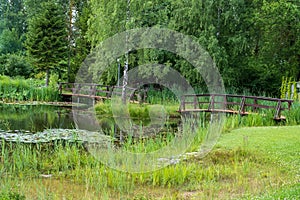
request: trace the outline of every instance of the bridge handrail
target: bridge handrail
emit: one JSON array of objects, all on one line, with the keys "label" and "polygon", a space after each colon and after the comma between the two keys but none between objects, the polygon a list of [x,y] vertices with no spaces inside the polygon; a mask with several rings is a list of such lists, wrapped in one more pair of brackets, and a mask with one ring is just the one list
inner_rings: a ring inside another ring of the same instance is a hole
[{"label": "bridge handrail", "polygon": [[[91,83],[73,83],[65,82],[61,82],[59,83],[59,87],[58,89],[60,94],[63,94],[63,90],[73,92],[71,93],[75,96],[77,95],[81,95],[85,96],[88,95],[92,97],[98,97],[97,94],[102,93],[104,93],[107,99],[111,97],[113,92],[115,93],[113,94],[121,94],[122,92],[123,91],[113,90],[116,89],[123,89],[123,87],[121,86],[111,86],[99,84]],[[126,86],[126,90],[128,90],[131,92],[127,92],[126,95],[127,95],[131,98],[130,99],[133,97],[134,93],[137,89],[138,88],[134,88]],[[82,89],[86,87],[90,87],[85,89]],[[66,85],[68,87],[62,87]]]},{"label": "bridge handrail", "polygon": [[[195,111],[200,110],[200,105],[207,104],[208,104],[208,108],[203,110],[210,112],[212,112],[216,111],[215,107],[218,103],[219,104],[223,105],[223,108],[218,110],[228,111],[227,110],[227,105],[239,105],[239,110],[235,112],[237,112],[242,115],[246,113],[245,111],[246,107],[250,107],[254,111],[256,111],[258,107],[259,108],[270,109],[275,109],[274,119],[276,119],[280,118],[280,112],[287,109],[290,110],[291,105],[293,101],[294,100],[267,97],[249,96],[244,95],[226,94],[186,94],[188,95],[183,95],[181,99],[181,103],[179,108],[179,112],[183,112],[187,111],[186,109],[186,105],[191,104],[193,104],[193,108],[189,110],[191,111]],[[276,106],[267,105],[259,104],[258,100],[259,101],[262,101],[277,102]],[[239,102],[232,101],[228,101],[228,98],[238,98],[242,100]],[[211,98],[207,101],[200,101],[198,100],[202,97],[208,97]],[[282,106],[283,102],[288,104],[288,109]],[[219,101],[214,97],[218,97],[223,98],[223,101]],[[247,103],[246,100],[249,99],[253,100],[253,103]],[[187,101],[188,97],[193,97],[192,101]]]},{"label": "bridge handrail", "polygon": [[191,97],[195,96],[199,97],[212,96],[218,96],[225,97],[223,96],[230,97],[244,97],[249,99],[266,100],[273,101],[277,101],[279,100],[283,102],[293,102],[293,100],[289,99],[284,99],[268,97],[254,96],[241,95],[229,94],[217,94],[214,93],[210,94],[190,94],[182,95],[186,97]]}]

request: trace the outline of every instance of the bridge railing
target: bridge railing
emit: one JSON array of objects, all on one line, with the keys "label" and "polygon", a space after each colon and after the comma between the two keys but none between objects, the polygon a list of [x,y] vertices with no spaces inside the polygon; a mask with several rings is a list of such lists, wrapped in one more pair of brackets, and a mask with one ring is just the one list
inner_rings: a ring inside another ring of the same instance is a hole
[{"label": "bridge railing", "polygon": [[179,112],[218,112],[233,113],[242,115],[246,115],[252,112],[256,112],[260,109],[275,109],[274,115],[274,119],[281,119],[281,114],[280,116],[282,110],[289,110],[293,101],[293,100],[274,98],[265,97],[249,96],[242,95],[222,94],[198,94],[194,95],[186,95],[182,96],[180,105]]},{"label": "bridge railing", "polygon": [[[121,86],[110,86],[98,84],[90,83],[72,83],[63,82],[59,83],[59,93],[63,95],[78,96],[98,99],[111,98],[112,94],[117,95],[121,95],[123,87]],[[126,94],[129,99],[133,99],[134,97],[134,93],[137,89],[136,88],[126,87]]]}]

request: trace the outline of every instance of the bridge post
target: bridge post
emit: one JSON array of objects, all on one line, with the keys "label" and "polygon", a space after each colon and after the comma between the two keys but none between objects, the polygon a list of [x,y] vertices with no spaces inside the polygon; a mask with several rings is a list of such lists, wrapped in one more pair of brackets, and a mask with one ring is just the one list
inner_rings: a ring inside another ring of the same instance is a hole
[{"label": "bridge post", "polygon": [[90,87],[90,91],[89,95],[92,96],[96,96],[96,85],[95,84],[91,84]]},{"label": "bridge post", "polygon": [[281,100],[279,99],[277,103],[276,110],[274,115],[274,119],[280,119],[281,107]]},{"label": "bridge post", "polygon": [[290,101],[288,101],[288,110],[290,110],[292,102]]},{"label": "bridge post", "polygon": [[227,110],[227,94],[226,94],[223,96],[224,100],[223,107],[224,105],[223,110]]},{"label": "bridge post", "polygon": [[253,110],[255,113],[257,109],[256,104],[257,106],[257,98],[254,98],[254,101]]},{"label": "bridge post", "polygon": [[179,112],[185,111],[185,98],[184,94],[181,98],[181,103]]},{"label": "bridge post", "polygon": [[194,105],[194,109],[197,109],[197,96],[195,94],[193,104]]},{"label": "bridge post", "polygon": [[111,91],[109,87],[110,86],[106,86],[106,95],[107,99],[111,97],[112,95],[113,88]]},{"label": "bridge post", "polygon": [[62,83],[60,81],[59,86],[58,90],[59,88],[59,94],[62,94]]},{"label": "bridge post", "polygon": [[242,100],[240,104],[240,106],[239,113],[240,115],[245,113],[245,103],[246,97],[244,96],[243,95]]},{"label": "bridge post", "polygon": [[215,101],[215,95],[213,94],[211,94],[211,100],[208,107],[208,111],[214,111],[215,105],[214,107]]}]

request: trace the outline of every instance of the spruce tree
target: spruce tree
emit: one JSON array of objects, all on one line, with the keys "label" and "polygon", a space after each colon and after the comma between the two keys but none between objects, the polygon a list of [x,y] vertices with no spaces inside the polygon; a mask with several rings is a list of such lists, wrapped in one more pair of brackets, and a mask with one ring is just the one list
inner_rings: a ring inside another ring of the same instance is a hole
[{"label": "spruce tree", "polygon": [[58,1],[54,0],[50,0],[41,3],[39,11],[28,20],[28,28],[27,37],[25,42],[28,54],[33,60],[34,65],[38,71],[46,72],[46,87],[49,83],[50,71],[58,71],[60,76],[61,71],[66,70],[68,55],[68,44],[67,19],[62,5]]}]

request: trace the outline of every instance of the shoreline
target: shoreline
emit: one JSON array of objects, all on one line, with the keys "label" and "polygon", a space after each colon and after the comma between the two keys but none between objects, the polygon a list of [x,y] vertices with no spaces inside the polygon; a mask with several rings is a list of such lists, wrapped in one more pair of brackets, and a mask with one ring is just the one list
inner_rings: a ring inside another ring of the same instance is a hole
[{"label": "shoreline", "polygon": [[12,102],[8,102],[0,101],[0,106],[1,104],[6,105],[25,105],[23,106],[40,105],[59,106],[66,107],[81,106],[85,106],[85,104],[81,104],[70,102],[53,102],[37,101],[22,101]]}]

